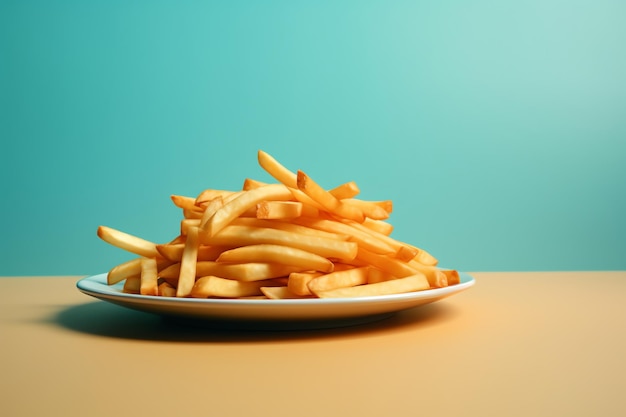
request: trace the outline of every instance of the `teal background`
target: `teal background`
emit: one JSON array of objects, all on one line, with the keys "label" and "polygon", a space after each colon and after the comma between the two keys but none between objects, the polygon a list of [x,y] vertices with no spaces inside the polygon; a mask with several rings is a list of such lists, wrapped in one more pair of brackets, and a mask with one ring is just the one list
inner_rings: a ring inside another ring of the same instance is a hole
[{"label": "teal background", "polygon": [[444,265],[467,271],[522,270],[626,270],[626,1],[483,1],[339,1],[132,1],[6,1],[0,4],[1,216],[1,275],[76,275],[100,273],[131,256],[98,240],[95,228],[102,223],[155,241],[166,241],[177,235],[180,212],[169,201],[170,194],[196,195],[205,188],[240,188],[245,177],[270,180],[256,164],[256,150],[266,150],[291,169],[303,169],[327,188],[355,179],[365,199],[393,199],[394,236],[430,250]]}]

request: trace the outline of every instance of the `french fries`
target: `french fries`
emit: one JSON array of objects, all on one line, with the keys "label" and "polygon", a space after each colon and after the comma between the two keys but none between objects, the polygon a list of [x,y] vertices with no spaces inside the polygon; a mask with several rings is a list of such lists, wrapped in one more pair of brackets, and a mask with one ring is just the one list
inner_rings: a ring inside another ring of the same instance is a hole
[{"label": "french fries", "polygon": [[182,212],[182,218],[176,226],[174,236],[169,242],[157,243],[105,226],[98,227],[97,234],[105,242],[138,256],[112,268],[107,275],[107,284],[123,283],[123,291],[148,296],[210,298],[250,298],[281,299],[369,297],[418,291],[458,284],[460,280],[457,270],[439,268],[437,259],[427,251],[391,237],[393,226],[387,221],[393,208],[391,200],[370,201],[359,199],[360,189],[354,181],[345,182],[327,189],[301,170],[291,171],[266,152],[258,151],[259,166],[278,182],[272,184],[246,177],[241,190],[204,189],[196,197],[172,195],[171,200]]},{"label": "french fries", "polygon": [[196,280],[196,275],[197,259],[199,243],[199,227],[191,227],[188,232],[181,260],[176,296],[179,297],[185,297],[191,294],[191,292]]},{"label": "french fries", "polygon": [[142,258],[141,261],[140,292],[140,294],[145,295],[158,295],[158,276],[157,263],[156,258]]},{"label": "french fries", "polygon": [[243,246],[223,252],[218,258],[216,262],[235,263],[264,262],[277,263],[283,265],[290,265],[299,266],[309,270],[319,271],[328,273],[333,271],[334,265],[329,259],[311,252],[292,247],[270,244],[260,244],[256,245]]},{"label": "french fries", "polygon": [[423,275],[416,275],[403,278],[364,285],[332,289],[323,291],[319,291],[316,295],[321,298],[342,298],[363,297],[387,295],[424,290],[429,288],[428,282]]}]

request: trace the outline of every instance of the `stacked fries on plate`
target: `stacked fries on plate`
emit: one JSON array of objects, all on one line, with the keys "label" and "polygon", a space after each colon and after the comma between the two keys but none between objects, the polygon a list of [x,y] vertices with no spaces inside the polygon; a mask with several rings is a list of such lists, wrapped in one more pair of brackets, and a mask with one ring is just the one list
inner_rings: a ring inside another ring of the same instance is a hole
[{"label": "stacked fries on plate", "polygon": [[112,268],[106,276],[109,286],[124,281],[123,292],[151,296],[213,298],[240,298],[279,299],[366,297],[411,292],[443,287],[459,283],[458,271],[438,267],[436,258],[424,250],[390,237],[393,228],[387,220],[392,210],[392,201],[368,201],[356,198],[360,192],[356,182],[347,182],[327,191],[303,171],[292,172],[267,153],[258,151],[258,164],[278,182],[270,184],[251,179],[245,179],[242,189],[237,191],[209,189],[203,191],[196,197],[172,195],[172,202],[183,211],[179,234],[168,243],[159,244],[101,225],[97,233],[99,238],[138,257]]}]

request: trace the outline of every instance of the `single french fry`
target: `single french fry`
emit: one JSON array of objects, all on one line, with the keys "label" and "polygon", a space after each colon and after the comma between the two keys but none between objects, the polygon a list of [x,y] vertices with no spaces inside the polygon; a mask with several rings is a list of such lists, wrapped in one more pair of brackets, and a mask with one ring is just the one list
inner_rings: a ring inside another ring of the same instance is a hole
[{"label": "single french fry", "polygon": [[[210,261],[202,261],[196,263],[196,277],[208,276],[211,275],[223,278],[244,281],[257,281],[282,277],[286,277],[293,272],[297,272],[302,271],[302,268],[296,266],[273,263],[261,262],[233,263],[226,263]],[[160,272],[159,277],[166,279],[178,279],[180,272],[180,263],[172,265]]]},{"label": "single french fry", "polygon": [[354,181],[351,181],[340,185],[330,190],[329,189],[329,193],[339,200],[348,199],[352,198],[356,196],[360,193],[360,189]]},{"label": "single french fry", "polygon": [[241,247],[230,250],[224,252],[218,257],[217,262],[239,263],[254,262],[266,262],[297,266],[305,270],[309,269],[324,272],[332,272],[334,267],[333,263],[326,258],[300,249],[284,246],[268,244],[260,244]]},{"label": "single french fry", "polygon": [[346,298],[363,297],[378,296],[398,294],[426,290],[430,288],[428,281],[422,274],[417,274],[412,276],[381,282],[331,290],[318,292],[316,295],[321,298]]},{"label": "single french fry", "polygon": [[199,228],[193,227],[188,230],[187,238],[181,261],[181,264],[176,296],[179,297],[185,297],[189,296],[193,287],[196,277],[197,256],[199,244],[199,237],[198,239]]},{"label": "single french fry", "polygon": [[388,236],[392,233],[394,228],[391,224],[384,221],[379,220],[375,220],[368,218],[361,224],[369,229]]},{"label": "single french fry", "polygon": [[308,283],[313,279],[322,275],[324,273],[316,272],[294,272],[289,275],[287,286],[290,292],[297,295],[302,296],[308,296],[312,295],[312,294],[308,287]]},{"label": "single french fry", "polygon": [[[238,264],[228,264],[216,262],[211,267],[203,265],[209,263],[199,263],[198,266],[199,275],[215,275],[226,278],[247,282],[254,281],[258,281],[283,277],[287,276],[293,272],[302,271],[301,267],[289,265],[284,265],[275,263],[253,262]],[[209,272],[205,272],[205,268],[210,270],[214,270],[215,273]]]},{"label": "single french fry", "polygon": [[212,276],[206,276],[198,279],[195,283],[190,293],[191,297],[200,298],[216,297],[227,298],[235,298],[262,295],[260,287],[268,285],[267,281],[260,281],[244,282],[233,280]]},{"label": "single french fry", "polygon": [[175,206],[180,207],[178,208],[194,211],[201,211],[200,207],[196,206],[196,198],[178,195],[171,195],[171,199]]},{"label": "single french fry", "polygon": [[275,287],[261,287],[260,289],[263,294],[269,299],[295,299],[310,298],[312,297],[301,296],[293,293],[289,291],[288,287],[284,286],[277,286]]},{"label": "single french fry", "polygon": [[203,244],[222,246],[230,246],[234,247],[264,244],[270,244],[299,249],[327,258],[332,258],[344,260],[350,260],[355,258],[359,246],[354,242],[311,236],[307,236],[292,232],[278,229],[268,228],[258,228],[246,226],[234,225],[229,225],[224,228],[214,236],[208,236],[201,234],[200,239]]},{"label": "single french fry", "polygon": [[317,295],[319,292],[365,284],[368,282],[369,267],[362,267],[334,272],[314,278],[307,284],[310,292]]},{"label": "single french fry", "polygon": [[242,187],[242,191],[246,191],[258,188],[265,185],[269,185],[267,183],[249,178],[246,178]]},{"label": "single french fry", "polygon": [[156,244],[147,240],[134,236],[106,226],[99,226],[97,230],[97,234],[101,239],[110,244],[124,250],[145,257],[153,257],[157,256],[158,252],[156,249]]},{"label": "single french fry", "polygon": [[281,201],[262,201],[256,205],[256,217],[260,219],[289,219],[302,216],[303,205],[301,202]]},{"label": "single french fry", "polygon": [[384,210],[386,213],[391,214],[393,210],[393,201],[389,200],[370,201],[352,198],[343,199],[345,203],[346,202],[352,203],[359,206],[366,207],[375,206],[379,208]]},{"label": "single french fry", "polygon": [[108,272],[107,277],[107,284],[112,285],[122,281],[125,279],[133,277],[139,277],[141,273],[141,258],[136,258],[125,262],[114,267]]},{"label": "single french fry", "polygon": [[259,150],[257,154],[258,162],[261,167],[273,177],[281,183],[288,187],[297,189],[296,175],[281,164],[273,157],[264,151]]},{"label": "single french fry", "polygon": [[441,271],[447,278],[447,284],[450,285],[455,285],[460,284],[460,275],[458,271],[454,270],[442,269]]},{"label": "single french fry", "polygon": [[141,280],[139,276],[135,277],[131,277],[127,278],[124,282],[123,289],[122,291],[125,293],[136,294],[140,294]]},{"label": "single french fry", "polygon": [[216,234],[236,218],[250,208],[264,200],[271,201],[279,200],[288,201],[292,200],[292,194],[287,187],[282,184],[273,184],[243,192],[231,201],[227,202],[224,206],[218,209],[208,220],[202,229],[208,236],[212,236]]},{"label": "single french fry", "polygon": [[346,241],[350,239],[348,235],[325,231],[317,228],[306,227],[305,222],[298,224],[292,219],[289,221],[271,220],[252,218],[241,218],[234,219],[231,225],[249,226],[252,227],[276,229],[296,233],[302,235]]},{"label": "single french fry", "polygon": [[155,296],[159,295],[158,288],[157,263],[156,258],[141,258],[141,265],[140,288],[140,294],[144,295],[148,295]]}]

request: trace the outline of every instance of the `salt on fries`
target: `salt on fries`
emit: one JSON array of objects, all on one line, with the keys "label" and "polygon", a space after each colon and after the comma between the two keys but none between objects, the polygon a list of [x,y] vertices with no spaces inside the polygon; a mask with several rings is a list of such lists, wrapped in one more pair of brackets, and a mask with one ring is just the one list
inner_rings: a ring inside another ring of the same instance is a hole
[{"label": "salt on fries", "polygon": [[171,241],[158,244],[103,225],[98,228],[97,235],[105,242],[138,256],[112,268],[106,276],[109,286],[124,281],[123,291],[150,296],[212,298],[288,299],[366,297],[413,292],[459,284],[458,271],[439,268],[437,259],[424,250],[390,237],[393,227],[387,221],[393,209],[391,200],[370,201],[358,199],[360,189],[353,180],[327,190],[301,170],[290,171],[269,154],[258,151],[258,164],[278,183],[268,183],[248,178],[240,191],[207,189],[195,197],[172,195],[171,201],[182,210],[183,217],[178,227],[179,233]]}]

